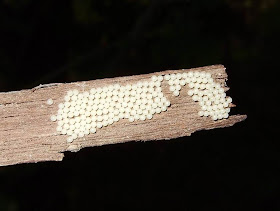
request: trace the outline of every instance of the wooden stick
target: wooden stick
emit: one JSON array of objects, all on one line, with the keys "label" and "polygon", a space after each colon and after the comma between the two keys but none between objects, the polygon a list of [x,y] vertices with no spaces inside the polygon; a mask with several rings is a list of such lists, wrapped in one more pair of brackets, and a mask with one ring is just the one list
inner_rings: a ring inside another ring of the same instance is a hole
[{"label": "wooden stick", "polygon": [[[235,115],[223,120],[214,121],[209,117],[199,117],[197,113],[200,109],[198,103],[194,102],[187,94],[188,86],[183,87],[179,97],[175,97],[169,92],[167,83],[163,82],[162,87],[164,93],[171,102],[171,105],[166,112],[154,115],[153,119],[144,121],[139,120],[131,123],[126,118],[120,121],[101,129],[97,130],[97,133],[80,138],[71,143],[66,143],[67,135],[60,135],[56,132],[57,122],[50,122],[50,116],[57,113],[58,104],[64,101],[64,96],[69,89],[77,89],[80,91],[90,90],[91,88],[118,83],[122,85],[135,82],[142,80],[149,79],[153,74],[103,79],[91,81],[70,83],[66,84],[57,84],[41,85],[30,90],[26,90],[4,93],[0,93],[0,166],[12,165],[22,163],[31,163],[43,161],[62,161],[64,151],[78,151],[84,147],[97,146],[108,144],[113,144],[131,141],[143,141],[169,139],[185,136],[189,136],[196,131],[231,126],[246,119],[246,115]],[[227,76],[224,66],[220,65],[211,66],[186,70],[167,70],[156,74],[166,74],[193,71],[206,71],[211,73],[215,81],[220,83],[228,91],[225,83]],[[48,99],[53,99],[54,103],[51,106],[46,103]]]}]

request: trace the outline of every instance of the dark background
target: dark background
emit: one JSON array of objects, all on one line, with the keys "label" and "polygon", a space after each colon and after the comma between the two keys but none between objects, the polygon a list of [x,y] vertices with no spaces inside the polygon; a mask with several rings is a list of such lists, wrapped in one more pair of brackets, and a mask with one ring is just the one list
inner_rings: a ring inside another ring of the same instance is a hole
[{"label": "dark background", "polygon": [[198,132],[188,137],[168,141],[136,142],[84,149],[77,153],[67,153],[63,162],[47,162],[35,164],[25,164],[0,168],[0,211],[32,210],[115,210],[119,208],[126,210],[211,210],[280,210],[280,158],[277,135],[279,130],[275,120],[279,114],[278,99],[279,69],[280,3],[276,0],[104,0],[97,1],[85,0],[66,1],[62,0],[37,1],[33,0],[5,0],[0,2],[0,91],[20,90],[47,83],[77,81],[154,72],[169,69],[189,68],[215,64],[225,64],[229,77],[230,95],[237,106],[232,113],[248,114],[247,120],[232,127]]}]

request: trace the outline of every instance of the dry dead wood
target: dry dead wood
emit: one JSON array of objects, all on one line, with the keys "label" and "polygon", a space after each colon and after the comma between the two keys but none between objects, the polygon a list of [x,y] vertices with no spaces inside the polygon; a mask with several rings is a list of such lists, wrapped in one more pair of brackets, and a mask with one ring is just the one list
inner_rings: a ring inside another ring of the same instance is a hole
[{"label": "dry dead wood", "polygon": [[[199,106],[198,103],[193,102],[187,94],[187,86],[183,87],[180,96],[176,97],[169,92],[167,83],[163,82],[162,87],[164,93],[171,102],[171,106],[168,111],[157,114],[151,120],[130,122],[125,119],[111,125],[105,128],[99,129],[96,134],[92,134],[76,140],[70,144],[66,142],[67,136],[57,134],[56,130],[57,122],[50,122],[50,116],[57,113],[59,103],[63,102],[63,97],[69,89],[88,90],[92,88],[116,83],[123,84],[131,83],[150,78],[154,73],[150,74],[112,78],[64,84],[56,84],[42,85],[33,89],[4,93],[0,93],[0,166],[12,165],[22,163],[31,163],[43,161],[62,161],[65,151],[79,151],[79,149],[86,147],[127,142],[130,141],[147,141],[154,140],[171,139],[184,136],[189,136],[196,131],[217,128],[228,127],[246,119],[246,115],[232,115],[227,119],[214,121],[209,117],[198,117]],[[206,71],[211,73],[214,80],[227,89],[226,84],[227,76],[224,66],[220,65],[217,65],[185,70],[167,70],[156,74],[163,74],[193,71]],[[54,100],[54,105],[49,105],[45,102],[50,98]]]}]

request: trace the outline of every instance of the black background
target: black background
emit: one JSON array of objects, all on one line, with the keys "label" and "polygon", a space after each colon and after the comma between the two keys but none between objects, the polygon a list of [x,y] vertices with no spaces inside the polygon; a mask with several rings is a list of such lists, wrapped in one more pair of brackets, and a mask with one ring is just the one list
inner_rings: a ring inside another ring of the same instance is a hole
[{"label": "black background", "polygon": [[63,162],[47,162],[35,164],[24,164],[0,168],[0,211],[32,210],[114,210],[120,208],[124,210],[211,210],[280,210],[280,179],[277,114],[279,116],[278,97],[279,71],[280,3],[276,0],[133,0],[79,0],[65,1],[5,0],[0,2],[0,92],[31,88],[40,84],[59,82],[67,82],[154,72],[169,69],[189,68],[215,64],[224,64],[227,68],[230,89],[229,93],[237,107],[231,112],[249,115],[247,120],[232,127],[198,132],[191,136],[168,141],[136,142],[83,149],[77,153],[66,153]]}]

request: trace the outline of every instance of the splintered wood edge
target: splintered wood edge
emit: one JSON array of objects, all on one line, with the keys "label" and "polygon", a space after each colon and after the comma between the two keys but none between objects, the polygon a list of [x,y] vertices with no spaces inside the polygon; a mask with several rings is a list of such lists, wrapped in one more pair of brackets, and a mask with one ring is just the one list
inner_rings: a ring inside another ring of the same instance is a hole
[{"label": "splintered wood edge", "polygon": [[[56,129],[58,123],[50,121],[50,116],[56,114],[58,108],[58,104],[64,101],[64,97],[68,90],[75,89],[82,91],[90,90],[91,88],[102,87],[106,85],[118,83],[122,85],[148,79],[153,75],[161,75],[173,73],[181,73],[191,71],[203,71],[210,72],[214,80],[227,90],[229,89],[226,85],[227,76],[224,65],[215,65],[211,66],[190,69],[170,70],[148,74],[132,76],[102,79],[97,80],[64,84],[53,84],[41,85],[32,89],[5,93],[0,93],[0,166],[4,166],[22,163],[34,163],[44,161],[61,161],[64,156],[63,152],[68,151],[76,152],[85,147],[98,146],[109,144],[123,143],[130,141],[168,140],[184,136],[189,136],[196,131],[227,127],[231,126],[246,119],[246,115],[232,115],[227,119],[214,121],[209,117],[198,117],[199,104],[193,101],[187,94],[188,86],[183,86],[179,97],[173,96],[168,89],[168,85],[166,81],[162,82],[162,88],[165,95],[170,101],[171,105],[167,111],[156,115],[150,120],[130,122],[124,119],[109,126],[98,130],[96,134],[91,134],[83,138],[79,138],[70,144],[66,142],[67,136],[57,134]],[[52,99],[54,103],[51,106],[46,103],[48,99]],[[231,107],[236,106],[232,103]]]}]

